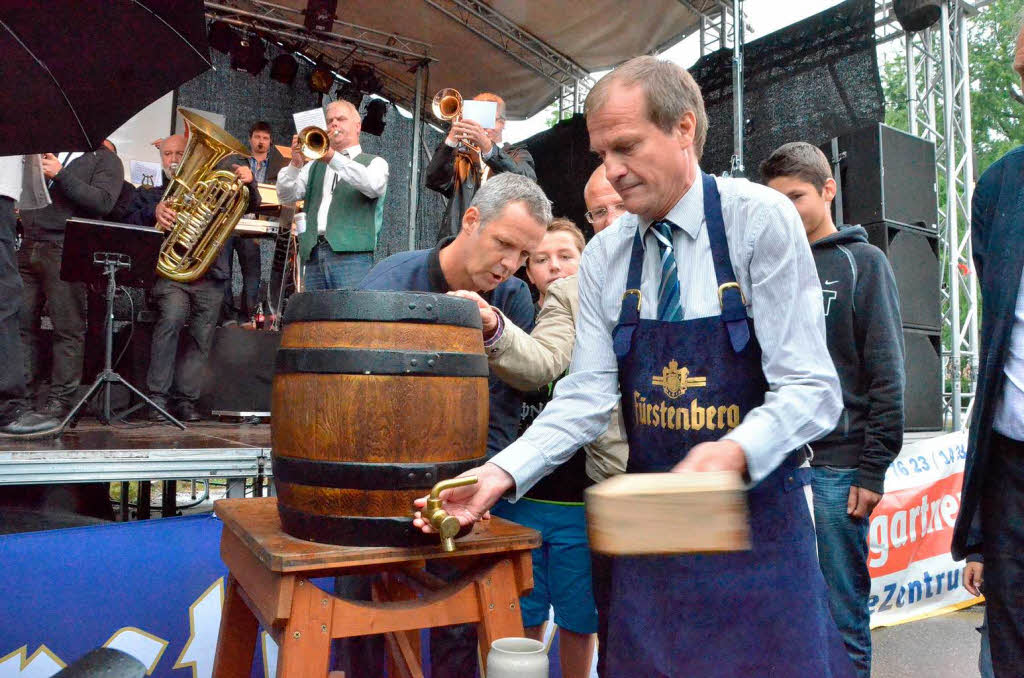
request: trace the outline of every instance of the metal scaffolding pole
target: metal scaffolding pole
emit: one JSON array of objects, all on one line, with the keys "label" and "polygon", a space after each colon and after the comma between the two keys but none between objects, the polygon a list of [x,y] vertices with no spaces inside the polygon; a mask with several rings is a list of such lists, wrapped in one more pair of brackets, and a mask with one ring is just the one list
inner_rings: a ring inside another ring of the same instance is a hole
[{"label": "metal scaffolding pole", "polygon": [[412,139],[409,196],[409,250],[416,250],[418,202],[420,187],[419,175],[420,171],[420,149],[422,126],[422,113],[424,94],[426,64],[420,64],[416,70],[416,82],[415,103],[412,113],[413,135]]},{"label": "metal scaffolding pole", "polygon": [[[967,15],[972,9],[959,0],[947,0],[942,4],[940,23],[917,33],[901,33],[905,48],[908,101],[908,130],[935,143],[937,174],[943,181],[940,197],[938,232],[940,246],[942,322],[942,376],[944,419],[954,430],[960,429],[973,403],[978,362],[978,301],[970,238],[970,206],[974,183],[968,55]],[[879,0],[880,7],[887,8],[885,0]]]},{"label": "metal scaffolding pole", "polygon": [[744,123],[743,100],[743,49],[744,33],[743,0],[733,0],[733,101],[734,153],[732,159],[730,171],[732,176],[744,176]]}]

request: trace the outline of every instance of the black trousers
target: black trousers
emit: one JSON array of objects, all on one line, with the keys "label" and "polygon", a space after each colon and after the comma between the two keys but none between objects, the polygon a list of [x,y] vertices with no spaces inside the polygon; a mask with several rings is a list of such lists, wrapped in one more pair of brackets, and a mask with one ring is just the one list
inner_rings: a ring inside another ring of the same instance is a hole
[{"label": "black trousers", "polygon": [[19,410],[27,405],[25,361],[20,334],[19,315],[23,291],[22,281],[18,271],[17,254],[15,249],[16,225],[13,199],[0,195],[0,356],[4,356],[0,362],[0,424],[5,424],[15,416]]},{"label": "black trousers", "polygon": [[[158,309],[158,319],[153,331],[147,385],[150,395],[166,402],[170,398],[195,402],[199,399],[203,378],[203,371],[207,363],[222,305],[224,281],[206,278],[190,283],[181,283],[159,278],[153,288],[152,295]],[[179,336],[186,323],[188,324],[186,345],[180,358],[176,361]]]},{"label": "black trousers", "polygon": [[25,240],[18,254],[18,265],[24,287],[20,312],[21,337],[26,359],[29,380],[40,382],[39,363],[40,320],[45,302],[48,315],[53,325],[53,363],[50,379],[49,398],[71,405],[82,377],[86,323],[86,293],[84,283],[69,283],[59,279],[64,243],[52,241],[33,241]]},{"label": "black trousers", "polygon": [[988,628],[994,673],[999,678],[1020,677],[1024,661],[1024,442],[1010,439],[993,432],[981,506],[984,565],[984,592],[987,603]]},{"label": "black trousers", "polygon": [[229,256],[229,277],[225,285],[222,317],[225,322],[232,319],[244,324],[250,320],[257,310],[261,277],[261,259],[258,239],[234,236],[225,243],[225,249],[232,250],[237,255],[242,277],[242,289],[238,306],[235,305],[232,285],[234,256]]}]

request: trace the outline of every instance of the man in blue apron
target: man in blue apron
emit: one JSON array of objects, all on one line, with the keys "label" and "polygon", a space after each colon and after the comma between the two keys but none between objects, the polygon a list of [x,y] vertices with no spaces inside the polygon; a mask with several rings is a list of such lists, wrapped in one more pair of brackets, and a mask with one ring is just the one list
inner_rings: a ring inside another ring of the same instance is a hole
[{"label": "man in blue apron", "polygon": [[716,179],[698,168],[708,124],[698,86],[682,67],[650,57],[637,57],[603,78],[587,96],[586,113],[591,142],[629,213],[594,238],[585,250],[579,273],[580,307],[572,365],[534,425],[515,443],[473,472],[481,482],[449,493],[447,509],[467,525],[502,495],[517,500],[538,480],[603,431],[620,393],[629,441],[628,472],[732,470],[748,477],[752,548],[749,552],[709,555],[626,557],[598,560],[594,571],[600,618],[600,673],[604,676],[772,676],[819,678],[854,675],[827,605],[825,585],[816,561],[814,532],[803,489],[805,444],[833,429],[841,408],[838,380],[826,348],[820,286],[798,213],[782,195],[742,180]]}]

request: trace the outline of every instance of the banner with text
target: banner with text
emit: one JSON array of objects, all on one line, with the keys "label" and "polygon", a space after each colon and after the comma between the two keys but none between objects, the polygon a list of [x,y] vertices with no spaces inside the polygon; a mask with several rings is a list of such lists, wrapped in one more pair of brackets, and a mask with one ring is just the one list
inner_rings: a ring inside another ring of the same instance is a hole
[{"label": "banner with text", "polygon": [[963,587],[962,574],[964,563],[953,560],[950,551],[952,532],[959,510],[966,452],[967,432],[957,432],[905,444],[900,454],[889,468],[885,478],[885,494],[870,517],[868,563],[871,580],[871,595],[869,601],[872,628],[897,624],[962,608],[980,601]]}]

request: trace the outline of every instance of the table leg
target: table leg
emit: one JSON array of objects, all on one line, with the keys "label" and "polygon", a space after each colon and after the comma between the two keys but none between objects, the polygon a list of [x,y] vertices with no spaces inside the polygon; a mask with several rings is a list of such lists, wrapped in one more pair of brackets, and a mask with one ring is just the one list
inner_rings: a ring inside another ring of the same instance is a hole
[{"label": "table leg", "polygon": [[331,597],[307,580],[297,579],[293,593],[291,613],[281,637],[277,673],[278,678],[322,678],[328,674],[332,633],[332,606]]},{"label": "table leg", "polygon": [[227,579],[225,597],[213,670],[213,678],[248,678],[251,674],[251,670],[258,634],[258,621],[241,597],[239,584],[230,574]]},{"label": "table leg", "polygon": [[475,577],[475,584],[480,613],[480,622],[478,626],[478,636],[481,656],[485,662],[492,642],[497,639],[505,637],[523,637],[524,633],[514,566],[510,560],[500,560],[493,568]]}]

